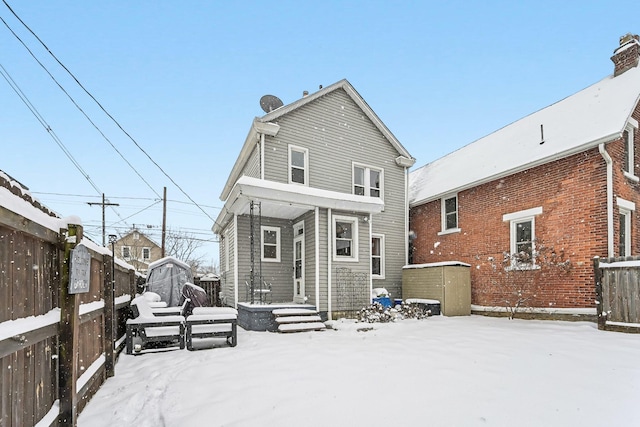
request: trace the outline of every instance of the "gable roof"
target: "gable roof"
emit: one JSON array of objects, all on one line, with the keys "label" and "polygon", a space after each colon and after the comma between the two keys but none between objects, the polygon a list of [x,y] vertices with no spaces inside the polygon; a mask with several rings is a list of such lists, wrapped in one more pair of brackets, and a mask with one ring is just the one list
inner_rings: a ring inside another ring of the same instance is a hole
[{"label": "gable roof", "polygon": [[506,176],[577,153],[620,138],[640,98],[640,67],[635,67],[616,77],[610,76],[560,101],[508,125],[460,149],[411,172],[410,177],[409,202],[412,207]]},{"label": "gable roof", "polygon": [[415,160],[369,106],[366,102],[345,78],[318,91],[279,108],[261,117],[256,117],[253,122],[241,151],[234,165],[220,196],[220,200],[226,200],[249,157],[261,133],[274,136],[278,133],[279,126],[272,122],[280,117],[306,105],[321,97],[326,95],[336,90],[342,89],[358,106],[394,148],[398,153],[404,166],[409,167],[413,165]]}]

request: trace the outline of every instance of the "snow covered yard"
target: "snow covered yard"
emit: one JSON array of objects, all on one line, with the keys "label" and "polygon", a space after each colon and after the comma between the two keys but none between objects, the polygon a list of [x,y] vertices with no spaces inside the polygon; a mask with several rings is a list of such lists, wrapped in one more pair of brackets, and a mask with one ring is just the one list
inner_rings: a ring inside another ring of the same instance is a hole
[{"label": "snow covered yard", "polygon": [[[245,331],[239,328],[237,348],[221,347],[191,352],[184,350],[161,351],[135,356],[121,355],[113,378],[109,379],[80,415],[78,425],[82,427],[114,426],[346,426],[419,425],[446,426],[640,426],[640,335],[598,331],[594,323],[512,320],[479,316],[461,317],[437,317],[421,320],[407,320],[386,324],[371,324],[340,321],[335,323],[336,330],[291,334]],[[358,331],[362,326],[373,330]]]}]

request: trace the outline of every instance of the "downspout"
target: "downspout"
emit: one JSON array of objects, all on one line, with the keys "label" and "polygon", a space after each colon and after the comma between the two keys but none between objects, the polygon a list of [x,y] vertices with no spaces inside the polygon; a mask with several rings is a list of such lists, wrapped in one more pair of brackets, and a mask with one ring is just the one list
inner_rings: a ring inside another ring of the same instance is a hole
[{"label": "downspout", "polygon": [[608,257],[614,257],[614,241],[613,218],[613,174],[612,159],[605,148],[605,144],[601,143],[598,147],[600,153],[606,162],[607,188],[607,239]]},{"label": "downspout", "polygon": [[234,254],[234,261],[233,265],[234,273],[234,282],[235,286],[234,293],[235,308],[237,309],[238,303],[239,290],[238,281],[238,223],[238,218],[237,214],[234,214],[234,246],[233,250]]},{"label": "downspout", "polygon": [[405,256],[404,265],[408,265],[409,237],[409,211],[410,213],[409,204],[409,168],[405,168],[405,195],[404,199],[405,209],[405,219],[404,217],[405,222],[404,251]]},{"label": "downspout", "polygon": [[332,268],[332,220],[331,218],[332,212],[331,208],[327,208],[327,227],[328,231],[327,234],[328,238],[327,245],[328,251],[327,268],[328,272],[327,279],[327,312],[328,320],[332,320],[331,288],[332,284],[331,272]]},{"label": "downspout", "polygon": [[[369,302],[371,303],[373,300],[373,288],[372,265],[372,257],[371,250],[370,248],[369,259],[369,275],[370,289],[370,293]],[[372,233],[373,229],[372,224],[372,214],[370,213],[368,217],[369,233],[369,237],[368,241],[371,242],[372,240]],[[372,247],[371,243],[369,243],[369,247],[371,248]]]},{"label": "downspout", "polygon": [[320,255],[319,253],[320,249],[320,245],[319,238],[320,240],[319,221],[319,207],[316,206],[315,209],[315,269],[315,302],[316,310],[319,311],[320,309]]},{"label": "downspout", "polygon": [[265,179],[264,166],[264,150],[265,134],[261,132],[260,137],[260,177],[263,181]]}]

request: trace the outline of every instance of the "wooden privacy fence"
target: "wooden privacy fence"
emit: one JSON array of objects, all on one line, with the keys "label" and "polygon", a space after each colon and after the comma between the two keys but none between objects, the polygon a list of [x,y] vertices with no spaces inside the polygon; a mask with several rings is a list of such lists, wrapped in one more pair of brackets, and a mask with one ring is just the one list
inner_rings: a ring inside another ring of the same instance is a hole
[{"label": "wooden privacy fence", "polygon": [[[114,263],[110,251],[82,238],[82,227],[71,224],[57,232],[0,205],[0,427],[18,427],[39,425],[75,425],[78,414],[108,376],[112,376],[115,360],[124,343],[126,319],[128,315],[130,296],[135,294],[136,278],[134,270],[129,265],[119,261]],[[83,243],[90,255],[88,293],[69,294],[69,254],[78,242]]]},{"label": "wooden privacy fence", "polygon": [[640,257],[633,257],[600,259],[597,256],[594,260],[594,274],[596,287],[598,323],[598,329],[640,333]]}]

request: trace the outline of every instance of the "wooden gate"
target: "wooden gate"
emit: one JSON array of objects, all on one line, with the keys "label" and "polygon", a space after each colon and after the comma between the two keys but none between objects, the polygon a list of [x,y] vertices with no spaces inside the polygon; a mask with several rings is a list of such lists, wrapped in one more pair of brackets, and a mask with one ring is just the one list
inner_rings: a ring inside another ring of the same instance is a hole
[{"label": "wooden gate", "polygon": [[598,329],[640,333],[640,257],[633,257],[601,259],[597,257],[594,260],[594,274],[596,285],[598,324]]}]

